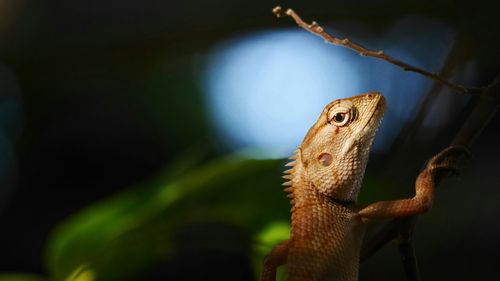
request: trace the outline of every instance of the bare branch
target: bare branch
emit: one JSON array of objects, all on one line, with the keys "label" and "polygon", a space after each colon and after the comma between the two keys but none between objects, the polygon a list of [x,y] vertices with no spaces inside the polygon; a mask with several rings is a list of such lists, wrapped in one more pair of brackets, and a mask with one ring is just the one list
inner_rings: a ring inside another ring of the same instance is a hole
[{"label": "bare branch", "polygon": [[[316,35],[324,39],[326,43],[329,43],[342,46],[350,49],[358,53],[362,56],[377,58],[402,68],[403,70],[417,73],[427,77],[443,85],[460,94],[473,95],[480,95],[484,92],[485,88],[468,88],[462,85],[451,82],[439,75],[409,64],[385,54],[382,50],[376,51],[370,50],[360,45],[353,42],[348,38],[341,39],[333,36],[326,32],[318,23],[314,21],[310,24],[306,23],[293,9],[287,9],[285,14],[280,6],[278,6],[273,9],[273,13],[278,17],[289,16],[294,19],[299,26],[315,35]],[[491,96],[487,96],[486,99],[491,99]]]}]

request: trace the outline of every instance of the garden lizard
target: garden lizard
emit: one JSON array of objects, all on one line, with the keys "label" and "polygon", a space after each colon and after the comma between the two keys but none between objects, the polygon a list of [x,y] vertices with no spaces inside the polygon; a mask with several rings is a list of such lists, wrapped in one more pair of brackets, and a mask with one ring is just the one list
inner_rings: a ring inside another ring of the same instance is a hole
[{"label": "garden lizard", "polygon": [[438,171],[454,169],[446,159],[447,154],[452,153],[454,148],[446,149],[431,159],[416,181],[416,195],[409,199],[376,202],[365,207],[359,207],[356,203],[373,141],[386,109],[386,99],[380,93],[372,92],[349,98],[336,100],[327,105],[314,125],[310,128],[303,141],[287,165],[291,168],[285,172],[285,190],[291,199],[291,231],[290,238],[275,247],[265,260],[262,275],[262,281],[275,281],[277,266],[287,264],[288,281],[354,281],[358,279],[358,271],[360,250],[367,222],[375,218],[393,218],[413,215],[425,212],[431,207],[434,190],[434,180]]}]

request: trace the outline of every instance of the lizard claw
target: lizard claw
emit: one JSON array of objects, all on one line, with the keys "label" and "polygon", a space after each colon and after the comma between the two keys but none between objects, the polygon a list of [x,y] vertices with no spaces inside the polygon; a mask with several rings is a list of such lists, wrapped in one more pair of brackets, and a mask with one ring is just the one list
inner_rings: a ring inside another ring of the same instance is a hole
[{"label": "lizard claw", "polygon": [[464,155],[467,159],[471,159],[471,154],[469,150],[465,146],[457,145],[453,145],[446,148],[430,159],[427,165],[426,170],[434,174],[441,172],[450,172],[457,176],[460,174],[460,171],[456,164],[457,161],[455,159],[449,158],[455,155]]},{"label": "lizard claw", "polygon": [[436,173],[441,171],[450,172],[455,176],[459,176],[460,174],[460,169],[455,165],[451,163],[447,162],[446,163],[442,163],[431,167],[433,173]]},{"label": "lizard claw", "polygon": [[458,154],[463,154],[467,159],[471,159],[471,154],[468,148],[462,145],[451,145],[446,148],[433,157],[429,162],[429,164],[434,163],[436,164],[451,156]]}]

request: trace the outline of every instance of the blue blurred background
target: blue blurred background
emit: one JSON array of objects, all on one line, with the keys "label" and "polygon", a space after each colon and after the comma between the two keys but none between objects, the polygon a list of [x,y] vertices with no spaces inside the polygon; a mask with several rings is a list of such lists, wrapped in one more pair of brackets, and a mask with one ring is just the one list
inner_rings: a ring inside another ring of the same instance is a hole
[{"label": "blue blurred background", "polygon": [[[426,159],[449,143],[477,100],[455,94],[416,74],[407,72],[381,61],[363,57],[349,50],[328,44],[300,29],[289,19],[276,19],[270,11],[276,3],[265,1],[183,1],[89,0],[62,1],[0,0],[0,272],[25,272],[48,276],[54,271],[50,258],[54,229],[71,221],[74,215],[103,200],[118,197],[132,186],[141,188],[166,170],[175,170],[188,154],[203,164],[230,154],[240,159],[283,159],[293,151],[326,104],[335,99],[372,91],[382,92],[388,99],[389,110],[377,137],[366,180],[374,186],[362,200],[370,201],[384,199],[385,195],[398,197],[411,195],[412,181]],[[435,72],[467,86],[480,86],[489,83],[498,74],[500,54],[499,23],[493,7],[485,2],[438,0],[430,4],[419,1],[318,1],[304,3],[286,2],[306,19],[317,20],[331,32],[341,37],[346,36],[372,49],[380,49],[397,58]],[[464,171],[461,181],[448,181],[438,195],[432,214],[424,216],[417,231],[417,244],[425,280],[467,280],[480,274],[493,280],[498,274],[500,241],[498,173],[500,117],[495,117],[473,148],[474,158]],[[201,211],[195,223],[172,228],[175,255],[149,262],[124,280],[193,280],[202,277],[206,280],[253,280],[249,249],[254,244],[252,230],[229,223],[222,216],[212,217]],[[388,247],[362,267],[361,279],[401,280],[403,275],[395,249]],[[168,216],[184,220],[184,214],[167,211]],[[222,191],[219,195],[223,204],[232,198]],[[188,210],[195,201],[186,200],[179,204]],[[265,170],[279,179],[279,169]],[[286,207],[286,198],[277,196],[276,201]],[[248,210],[259,209],[257,199]],[[239,251],[222,251],[225,247],[243,249]],[[232,270],[226,277],[222,263]],[[230,246],[213,237],[225,237]],[[165,198],[176,198],[171,191]]]}]

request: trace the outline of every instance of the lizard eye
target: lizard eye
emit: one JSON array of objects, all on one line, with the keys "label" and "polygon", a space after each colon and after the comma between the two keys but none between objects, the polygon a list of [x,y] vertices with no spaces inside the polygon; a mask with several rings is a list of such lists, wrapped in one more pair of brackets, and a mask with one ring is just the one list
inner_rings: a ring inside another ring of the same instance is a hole
[{"label": "lizard eye", "polygon": [[335,115],[333,117],[334,122],[338,123],[342,123],[345,119],[345,115],[347,114],[339,112],[337,113],[335,113]]},{"label": "lizard eye", "polygon": [[334,110],[329,114],[329,123],[339,127],[347,125],[350,120],[351,122],[351,117],[350,110],[347,108],[342,107]]}]

